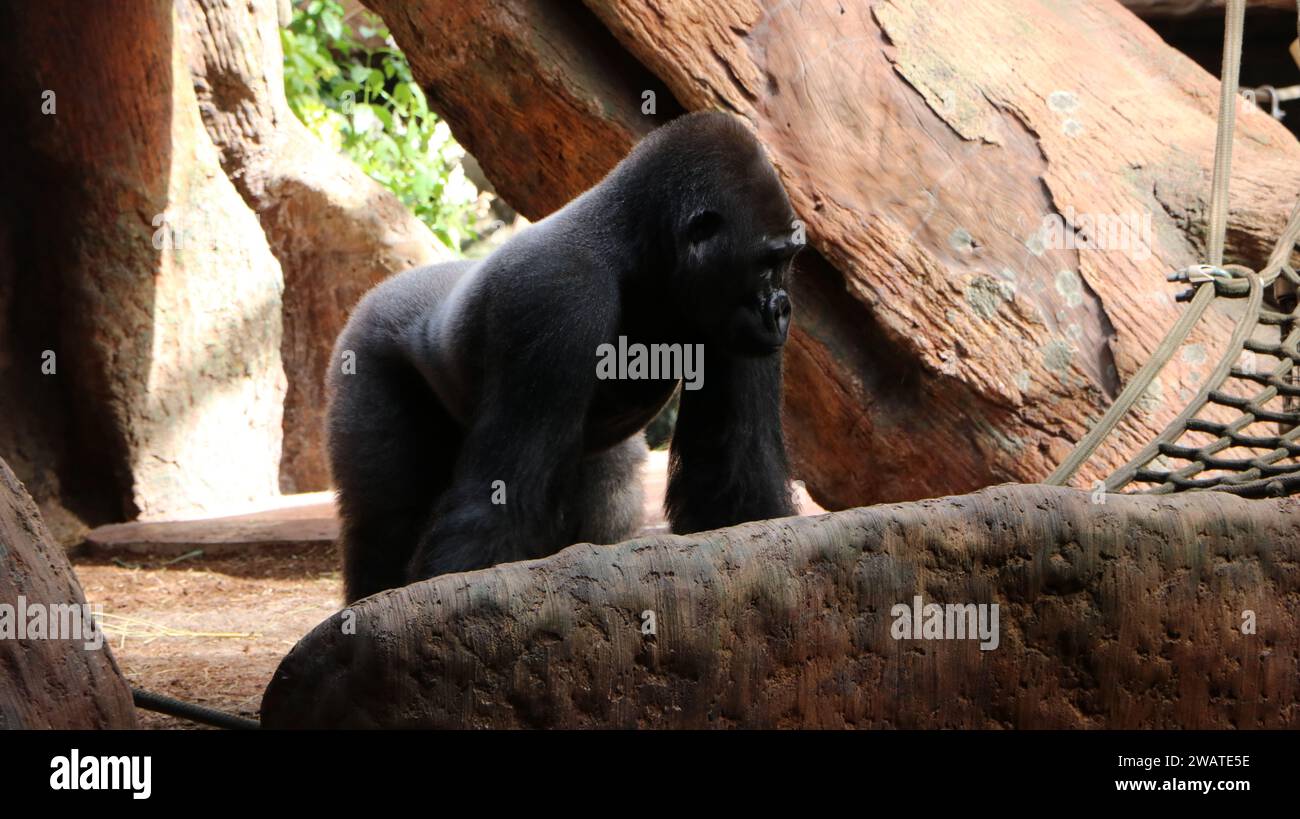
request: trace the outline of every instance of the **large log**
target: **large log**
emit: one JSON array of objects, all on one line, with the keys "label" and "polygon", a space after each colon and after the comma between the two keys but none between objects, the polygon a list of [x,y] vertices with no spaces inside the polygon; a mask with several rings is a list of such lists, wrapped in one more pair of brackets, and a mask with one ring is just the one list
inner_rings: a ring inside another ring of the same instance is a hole
[{"label": "large log", "polygon": [[[52,541],[31,498],[5,462],[0,459],[0,608],[0,722],[0,729],[33,728],[83,729],[136,727],[136,718],[131,693],[100,631],[96,638],[84,595],[62,549]],[[45,618],[38,637],[34,627],[37,618]],[[50,623],[57,619],[59,632],[52,633]],[[22,639],[18,639],[18,620],[22,618]]]},{"label": "large log", "polygon": [[[796,326],[787,355],[786,424],[795,467],[817,501],[831,508],[964,491],[1005,480],[1034,481],[1048,474],[1151,352],[1178,313],[1165,273],[1201,260],[1218,83],[1115,2],[975,0],[968,2],[804,2],[588,0],[590,10],[531,0],[366,0],[388,23],[437,107],[504,197],[529,218],[545,215],[600,178],[638,137],[678,109],[727,108],[746,117],[772,156],[816,251],[804,255],[796,285]],[[1300,186],[1300,147],[1278,122],[1247,106],[1240,111],[1228,256],[1258,266],[1284,222]],[[1167,422],[1196,388],[1225,337],[1225,317],[1214,314],[1082,478],[1090,481],[1123,460]],[[1062,215],[1077,227],[1085,215],[1137,220],[1137,237],[1128,248],[1076,249],[1046,232],[1045,219]],[[657,91],[657,114],[640,113],[645,90]]]},{"label": "large log", "polygon": [[[1006,485],[966,496],[757,523],[684,537],[649,537],[607,547],[576,545],[548,559],[441,577],[367,598],[314,628],[285,658],[263,697],[262,718],[267,727],[611,727],[1275,728],[1300,726],[1300,500],[1249,501],[1216,492],[1172,497],[1104,496],[1104,504],[1075,489]],[[970,639],[895,639],[895,606],[911,606],[918,595],[924,604],[998,604],[997,647],[985,651]],[[646,612],[654,612],[654,634],[645,634]]]},{"label": "large log", "polygon": [[234,4],[217,0],[187,0],[179,5],[186,32],[191,71],[203,120],[221,155],[223,169],[256,214],[284,274],[282,357],[287,378],[280,485],[286,493],[328,488],[329,477],[322,439],[325,403],[324,380],[334,342],[355,302],[375,284],[395,272],[451,257],[427,228],[393,194],[307,131],[288,107],[283,84],[283,56],[277,23],[277,0],[256,0]]},{"label": "large log", "polygon": [[[77,484],[102,518],[185,514],[242,503],[277,492],[284,381],[280,358],[282,274],[256,219],[225,175],[201,121],[170,1],[140,0],[91,11],[75,0],[3,5],[0,14],[0,60],[3,64],[6,150],[6,205],[11,261],[0,265],[0,274],[16,277],[7,308],[21,317],[22,337],[0,368],[16,375],[0,392],[38,381],[40,390],[4,402],[3,410],[35,415],[31,427],[59,444],[49,461],[37,450],[34,474],[53,468],[64,486]],[[9,424],[0,421],[0,440],[9,438]]]}]

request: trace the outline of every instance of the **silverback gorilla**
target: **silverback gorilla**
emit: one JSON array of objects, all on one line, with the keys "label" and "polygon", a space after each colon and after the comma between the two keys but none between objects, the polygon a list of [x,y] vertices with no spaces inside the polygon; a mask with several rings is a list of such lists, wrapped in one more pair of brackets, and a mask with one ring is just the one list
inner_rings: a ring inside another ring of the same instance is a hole
[{"label": "silverback gorilla", "polygon": [[683,390],[672,442],[666,510],[674,531],[684,533],[794,514],[781,423],[781,354],[792,310],[784,285],[795,251],[794,212],[763,150],[739,120],[719,112],[688,114],[651,133],[600,182],[562,209],[529,227],[481,261],[451,262],[410,270],[379,284],[358,304],[337,343],[329,375],[328,448],[342,519],[345,595],[348,602],[428,577],[549,555],[574,542],[613,543],[630,536],[640,524],[642,500],[638,469],[646,454],[641,430],[667,402],[678,384],[677,377],[604,379],[597,375],[597,349],[603,345],[703,345],[702,388]]}]

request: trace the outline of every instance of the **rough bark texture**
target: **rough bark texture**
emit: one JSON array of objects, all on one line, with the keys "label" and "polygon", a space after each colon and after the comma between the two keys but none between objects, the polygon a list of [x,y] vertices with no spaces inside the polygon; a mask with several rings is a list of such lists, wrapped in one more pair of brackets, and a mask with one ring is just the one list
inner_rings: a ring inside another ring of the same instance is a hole
[{"label": "rough bark texture", "polygon": [[[84,639],[12,639],[0,639],[0,729],[31,728],[83,729],[136,727],[136,719],[131,694],[106,643],[97,649],[86,649]],[[85,598],[61,548],[52,541],[31,498],[5,462],[0,459],[0,604],[16,607],[21,596],[27,606],[85,606]]]},{"label": "rough bark texture", "polygon": [[324,378],[332,348],[352,306],[370,287],[395,272],[450,257],[425,226],[394,195],[309,133],[289,109],[283,86],[283,56],[278,32],[276,0],[230,3],[219,0],[187,0],[179,5],[186,30],[192,75],[205,125],[221,154],[222,167],[257,214],[285,277],[283,355],[288,384],[284,410],[280,489],[289,493],[328,488],[329,478],[322,440],[325,403]]},{"label": "rough bark texture", "polygon": [[[1300,78],[1295,59],[1290,54],[1289,47],[1297,38],[1297,7],[1293,0],[1277,0],[1273,2],[1248,2],[1243,35],[1243,55],[1239,83],[1243,90],[1256,89],[1257,104],[1264,110],[1271,111],[1273,102],[1268,94],[1257,91],[1266,85],[1282,88],[1295,84]],[[1190,8],[1184,14],[1172,7],[1183,3],[1153,3],[1150,12],[1131,4],[1130,9],[1142,16],[1167,43],[1190,57],[1209,72],[1217,76],[1221,69],[1224,32],[1223,0],[1204,0],[1204,8]],[[1300,102],[1279,102],[1279,109],[1285,115],[1281,122],[1294,134],[1300,137]],[[1189,7],[1203,6],[1196,0],[1186,0]]]},{"label": "rough bark texture", "polygon": [[[781,2],[588,0],[591,13],[534,0],[366,0],[388,23],[438,108],[505,198],[531,219],[547,213],[599,179],[639,136],[677,109],[724,108],[745,117],[769,150],[816,250],[804,255],[796,288],[796,326],[787,355],[787,428],[796,470],[819,502],[832,508],[963,491],[1005,480],[1035,481],[1047,475],[1150,353],[1179,312],[1164,274],[1201,259],[1218,83],[1115,2]],[[1300,191],[1300,145],[1265,113],[1242,107],[1228,256],[1258,265]],[[1108,472],[1164,425],[1202,380],[1225,334],[1225,317],[1215,314],[1184,350],[1083,480]],[[1151,220],[1129,249],[1083,250],[1047,246],[1043,218],[1058,214]],[[642,91],[658,89],[658,116],[641,115]]]},{"label": "rough bark texture", "polygon": [[[263,497],[277,489],[284,377],[280,361],[281,272],[254,217],[224,174],[200,119],[188,71],[176,43],[177,28],[172,5],[164,0],[114,4],[110,14],[71,0],[6,5],[2,15],[8,119],[6,144],[13,185],[10,207],[13,296],[9,306],[27,332],[8,365],[16,379],[44,381],[42,389],[5,410],[34,415],[32,427],[72,455],[58,477],[87,485],[85,495],[103,501],[108,518],[189,513]],[[32,472],[48,468],[51,461],[41,458]],[[32,447],[25,439],[6,448]]]},{"label": "rough bark texture", "polygon": [[[1163,498],[1108,495],[1102,505],[1075,489],[1008,485],[965,496],[758,523],[686,537],[652,537],[607,547],[578,544],[549,559],[434,579],[369,598],[316,627],[285,659],[264,696],[261,718],[268,727],[522,727],[1275,728],[1300,726],[1300,515],[1300,500],[1248,501],[1217,493]],[[926,604],[999,604],[999,646],[982,652],[973,640],[894,640],[892,608],[919,595]],[[655,612],[656,634],[642,633],[646,611]],[[1241,632],[1246,611],[1253,612],[1256,633]]]}]

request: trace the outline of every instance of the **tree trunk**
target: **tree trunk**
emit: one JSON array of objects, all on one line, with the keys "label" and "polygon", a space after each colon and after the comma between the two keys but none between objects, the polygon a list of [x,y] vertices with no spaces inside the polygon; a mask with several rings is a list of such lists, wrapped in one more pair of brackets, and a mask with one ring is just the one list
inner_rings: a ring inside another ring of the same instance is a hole
[{"label": "tree trunk", "polygon": [[[92,11],[76,0],[6,4],[0,15],[7,118],[4,144],[13,160],[6,167],[8,255],[0,274],[13,277],[7,307],[15,318],[0,361],[8,384],[41,383],[39,391],[5,403],[6,418],[32,416],[0,434],[5,451],[37,451],[38,460],[28,468],[50,492],[73,483],[99,516],[111,519],[197,512],[263,497],[277,491],[284,376],[280,360],[282,275],[256,220],[225,175],[201,122],[189,74],[178,47],[175,11],[167,0],[141,0]],[[52,442],[57,480],[41,476],[52,464],[24,437],[29,431]]]},{"label": "tree trunk", "polygon": [[[1148,357],[1179,313],[1166,272],[1204,260],[1204,233],[1218,94],[1217,81],[1169,47],[1116,2],[974,0],[967,2],[788,3],[588,0],[590,11],[533,0],[366,0],[388,23],[437,107],[504,197],[531,219],[551,211],[600,178],[642,134],[680,109],[723,108],[745,117],[768,149],[811,239],[796,281],[795,329],[787,354],[786,419],[794,466],[818,502],[831,508],[965,491],[1000,481],[1043,479]],[[1265,113],[1244,106],[1240,112],[1227,252],[1231,261],[1261,264],[1300,190],[1300,144]],[[1172,418],[1206,375],[1226,336],[1227,317],[1214,313],[1080,480],[1091,481],[1125,460]],[[1104,222],[1132,230],[1097,249],[1076,247],[1074,229]],[[642,115],[644,91],[655,91],[656,114]]]},{"label": "tree trunk", "polygon": [[[137,725],[131,693],[101,633],[94,639],[83,592],[63,552],[50,538],[36,507],[6,463],[0,459],[0,670],[0,729],[63,729],[132,728]],[[40,637],[33,630],[42,617]],[[54,633],[50,624],[57,621],[59,631]]]},{"label": "tree trunk", "polygon": [[[1006,485],[959,497],[750,524],[686,537],[649,537],[607,547],[574,545],[552,558],[445,576],[367,598],[316,627],[282,662],[262,701],[262,719],[267,727],[968,728],[1295,728],[1300,710],[1300,574],[1300,500],[1249,501],[1216,492],[1163,497],[1111,495],[1100,504],[1076,489]],[[919,599],[924,623],[926,605],[998,605],[997,627],[977,639],[920,639],[899,620]]]},{"label": "tree trunk", "polygon": [[288,378],[280,484],[287,493],[328,488],[329,474],[322,440],[325,408],[324,379],[334,343],[356,301],[377,282],[396,272],[450,257],[427,228],[393,194],[307,131],[288,107],[283,85],[283,62],[275,0],[256,0],[235,4],[213,0],[187,0],[180,5],[188,37],[191,70],[205,126],[221,154],[222,167],[259,218],[271,247],[283,270],[285,280],[283,357]]}]

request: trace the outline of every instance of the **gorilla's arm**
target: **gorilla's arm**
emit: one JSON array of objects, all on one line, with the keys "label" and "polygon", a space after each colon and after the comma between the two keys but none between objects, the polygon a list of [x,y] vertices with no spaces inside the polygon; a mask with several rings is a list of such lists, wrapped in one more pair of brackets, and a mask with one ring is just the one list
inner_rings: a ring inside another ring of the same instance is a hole
[{"label": "gorilla's arm", "polygon": [[[581,443],[581,426],[571,420],[572,410],[536,407],[522,415],[499,410],[478,420],[466,437],[451,486],[438,501],[430,527],[421,539],[409,570],[411,581],[446,573],[467,571],[548,554],[553,551],[560,530],[553,511],[562,507],[561,500],[572,491]],[[505,490],[504,503],[493,503],[498,486]],[[520,417],[531,419],[526,427],[520,428]]]},{"label": "gorilla's arm", "polygon": [[733,525],[740,522],[794,515],[781,423],[782,377],[780,353],[759,357],[716,356],[706,360],[705,382],[699,391],[683,390],[672,445],[666,508],[674,533],[688,533]]}]

